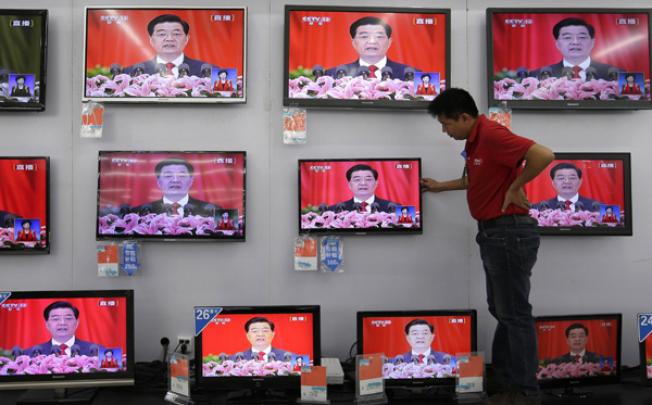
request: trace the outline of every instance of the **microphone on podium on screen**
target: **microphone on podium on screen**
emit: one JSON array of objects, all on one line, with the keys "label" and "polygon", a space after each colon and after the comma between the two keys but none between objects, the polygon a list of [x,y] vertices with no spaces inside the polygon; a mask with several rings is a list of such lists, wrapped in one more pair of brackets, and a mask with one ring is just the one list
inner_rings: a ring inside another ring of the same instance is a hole
[{"label": "microphone on podium on screen", "polygon": [[573,75],[573,70],[569,67],[564,67],[561,71],[561,76],[564,77],[564,76],[568,78],[568,79],[572,79],[574,74]]},{"label": "microphone on podium on screen", "polygon": [[601,207],[601,205],[598,201],[592,203],[592,211],[600,211]]},{"label": "microphone on podium on screen", "polygon": [[72,346],[71,347],[71,356],[77,356],[81,355],[81,349],[79,345],[75,344]]},{"label": "microphone on podium on screen", "polygon": [[325,71],[323,66],[318,64],[316,64],[315,66],[314,64],[312,71],[313,75],[315,78],[315,80],[324,75]]},{"label": "microphone on podium on screen", "polygon": [[274,352],[270,352],[268,355],[268,362],[276,361],[277,360],[276,355]]},{"label": "microphone on podium on screen", "polygon": [[156,65],[156,73],[157,73],[162,76],[166,76],[168,74],[166,65],[161,63],[160,63]]},{"label": "microphone on podium on screen", "polygon": [[319,204],[318,209],[321,215],[322,214],[328,210],[328,206],[324,203],[320,203],[322,204]]},{"label": "microphone on podium on screen", "polygon": [[131,73],[131,77],[136,77],[145,74],[145,68],[144,64],[140,63],[135,65]]},{"label": "microphone on podium on screen", "polygon": [[228,358],[227,354],[223,352],[222,352],[218,355],[218,359],[220,363],[220,364],[227,360]]},{"label": "microphone on podium on screen", "polygon": [[358,68],[357,75],[357,76],[361,76],[365,79],[369,78],[370,74],[370,71],[368,67],[366,66],[361,66]]},{"label": "microphone on podium on screen", "polygon": [[393,70],[390,66],[386,66],[381,69],[381,80],[390,80],[393,78],[394,72],[393,74]]},{"label": "microphone on podium on screen", "polygon": [[110,73],[113,79],[114,78],[123,72],[122,68],[120,64],[114,63],[116,64],[111,64],[110,69]]},{"label": "microphone on podium on screen", "polygon": [[205,63],[201,65],[201,69],[200,70],[202,79],[203,78],[210,78],[212,75],[212,65],[210,64]]},{"label": "microphone on podium on screen", "polygon": [[291,362],[292,360],[292,353],[291,353],[288,352],[284,354],[283,359],[284,362]]},{"label": "microphone on podium on screen", "polygon": [[598,73],[596,68],[591,66],[589,66],[586,70],[585,68],[586,77],[587,82],[589,80],[598,79]]},{"label": "microphone on podium on screen", "polygon": [[91,345],[89,349],[89,353],[91,357],[94,357],[99,355],[99,346],[94,344],[92,345]]},{"label": "microphone on podium on screen", "polygon": [[235,362],[241,361],[245,359],[245,356],[243,352],[238,352],[233,355]]},{"label": "microphone on podium on screen", "polygon": [[15,359],[20,356],[24,354],[24,351],[18,346],[14,346],[11,352],[12,354],[13,359]]},{"label": "microphone on podium on screen", "polygon": [[182,77],[189,76],[190,70],[189,66],[187,63],[183,63],[179,65],[178,69],[179,73],[179,77]]}]

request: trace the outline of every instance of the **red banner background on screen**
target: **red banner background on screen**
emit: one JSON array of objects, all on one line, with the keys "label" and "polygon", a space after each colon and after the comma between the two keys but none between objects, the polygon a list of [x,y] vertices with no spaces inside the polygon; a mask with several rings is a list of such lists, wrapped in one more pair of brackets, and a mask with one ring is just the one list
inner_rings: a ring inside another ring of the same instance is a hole
[{"label": "red banner background on screen", "polygon": [[[557,194],[552,184],[552,180],[550,176],[550,170],[559,163],[566,162],[572,163],[582,170],[582,183],[579,189],[579,194],[586,197],[596,200],[604,204],[618,205],[623,211],[624,207],[624,175],[623,162],[619,160],[571,160],[564,159],[560,160],[555,160],[534,179],[525,185],[524,189],[529,200],[532,204],[557,197]],[[616,166],[612,168],[606,168],[600,167],[600,164],[612,164]]]},{"label": "red banner background on screen", "polygon": [[[244,325],[249,319],[259,316],[267,318],[275,324],[275,333],[272,343],[272,347],[292,352],[296,354],[307,354],[314,360],[313,331],[313,318],[311,313],[295,313],[279,314],[253,313],[251,314],[230,314],[220,315],[202,331],[202,357],[212,354],[216,355],[223,353],[230,355],[251,349],[251,343],[247,340]],[[219,323],[214,321],[229,318],[231,322]],[[291,317],[304,317],[303,321],[293,321]]]},{"label": "red banner background on screen", "polygon": [[[322,161],[302,162],[300,167],[301,175],[301,208],[311,205],[316,206],[323,203],[329,205],[348,200],[353,197],[346,178],[346,171],[351,167],[358,164],[366,164],[378,171],[378,183],[375,193],[377,197],[395,202],[399,204],[415,206],[416,211],[420,211],[419,200],[420,195],[418,161],[406,160],[394,160],[390,161],[380,161],[330,162]],[[331,169],[325,172],[317,172],[309,170],[311,166],[331,166]],[[412,164],[411,169],[397,169],[396,164]]]},{"label": "red banner background on screen", "polygon": [[[42,159],[0,159],[0,203],[0,210],[10,212],[25,218],[38,218],[42,226],[46,225],[46,210],[47,203],[46,198],[46,185],[47,181],[46,162]],[[35,164],[35,170],[29,171],[26,170],[20,171],[15,170],[17,164]]]},{"label": "red banner background on screen", "polygon": [[[617,359],[617,344],[618,322],[616,319],[607,319],[603,320],[575,320],[553,321],[536,321],[538,345],[538,360],[551,359],[557,358],[569,352],[569,349],[565,334],[565,329],[573,323],[581,323],[589,329],[586,350],[595,353],[604,357],[610,357],[615,360]],[[541,328],[545,326],[554,326],[554,330],[545,331]],[[603,322],[610,322],[611,326],[602,326]]]},{"label": "red banner background on screen", "polygon": [[[493,17],[493,66],[496,73],[506,68],[512,70],[522,67],[532,70],[548,65],[555,64],[562,60],[562,55],[556,47],[552,29],[556,23],[568,17],[579,17],[595,28],[595,44],[590,57],[598,62],[610,64],[630,72],[643,72],[647,80],[650,76],[649,55],[650,50],[648,30],[648,13],[620,13],[614,14],[592,13],[495,13]],[[532,23],[523,28],[519,25],[513,27],[504,20],[515,19],[532,19]],[[618,25],[617,18],[638,18],[638,25]]]},{"label": "red banner background on screen", "polygon": [[[68,302],[79,309],[79,325],[75,334],[76,338],[97,344],[107,348],[119,348],[126,354],[127,324],[127,300],[123,297],[95,298],[72,298],[12,299],[7,300],[4,304],[27,304],[26,308],[10,311],[4,307],[0,307],[0,348],[10,350],[17,345],[24,349],[52,340],[51,336],[46,328],[43,313],[44,309],[51,303],[59,300]],[[101,300],[117,302],[115,306],[99,306]]]},{"label": "red banner background on screen", "polygon": [[[155,169],[156,164],[163,160],[173,158],[181,158],[190,163],[194,169],[194,180],[188,194],[194,198],[216,204],[226,209],[238,209],[242,215],[244,206],[243,196],[244,184],[244,155],[237,153],[110,153],[100,157],[100,210],[109,205],[118,206],[124,204],[131,206],[138,206],[162,198],[162,194],[156,182]],[[132,159],[136,161],[128,166],[112,163],[112,159]],[[219,164],[214,161],[219,158],[234,158],[234,164]]]},{"label": "red banner background on screen", "polygon": [[[401,13],[310,11],[291,11],[289,19],[289,70],[295,70],[300,66],[311,68],[317,63],[327,69],[356,61],[360,57],[352,46],[349,30],[352,23],[365,16],[374,16],[383,19],[392,27],[391,43],[386,56],[394,61],[408,65],[425,72],[440,72],[440,79],[446,79],[446,22],[444,14]],[[318,25],[302,21],[303,17],[330,17],[331,21]],[[436,18],[436,25],[415,25],[416,18]]]},{"label": "red banner background on screen", "polygon": [[[147,25],[154,18],[162,14],[174,14],[189,23],[189,41],[183,52],[187,57],[200,60],[224,68],[236,68],[239,76],[243,74],[244,44],[244,10],[196,10],[150,9],[131,10],[121,9],[108,9],[104,10],[88,10],[86,57],[86,68],[90,69],[98,65],[107,67],[116,62],[124,67],[155,58],[155,50],[151,47]],[[114,22],[110,24],[101,20],[101,16],[126,16],[128,20],[120,23]],[[217,14],[235,16],[235,21],[212,21],[211,16]]]},{"label": "red banner background on screen", "polygon": [[[384,353],[387,357],[391,357],[411,351],[405,336],[405,325],[415,318],[426,320],[434,326],[435,337],[431,345],[434,350],[454,355],[458,353],[467,353],[471,351],[471,316],[422,316],[400,317],[368,317],[363,319],[363,353],[367,354],[376,353]],[[386,326],[373,326],[371,321],[385,321],[390,319],[393,324]],[[451,323],[451,319],[464,319],[464,323]]]}]

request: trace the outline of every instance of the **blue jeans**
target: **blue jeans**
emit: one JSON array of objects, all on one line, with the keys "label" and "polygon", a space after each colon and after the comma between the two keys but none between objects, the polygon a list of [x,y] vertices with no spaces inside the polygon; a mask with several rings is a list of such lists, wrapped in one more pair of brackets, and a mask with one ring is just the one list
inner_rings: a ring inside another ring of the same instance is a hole
[{"label": "blue jeans", "polygon": [[529,301],[531,271],[536,261],[540,241],[536,221],[526,216],[512,215],[488,221],[479,222],[476,241],[480,247],[481,257],[486,275],[488,310],[498,322],[492,346],[492,362],[498,378],[510,389],[517,390],[530,395],[537,395],[539,391],[536,375],[538,365],[536,333],[534,319],[532,315],[532,307]]}]

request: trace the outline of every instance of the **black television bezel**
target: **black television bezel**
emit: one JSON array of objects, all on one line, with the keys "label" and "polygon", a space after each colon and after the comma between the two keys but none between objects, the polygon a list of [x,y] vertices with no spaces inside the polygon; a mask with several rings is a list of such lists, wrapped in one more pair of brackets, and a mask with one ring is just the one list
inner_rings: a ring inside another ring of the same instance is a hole
[{"label": "black television bezel", "polygon": [[[202,348],[203,334],[195,335],[195,373],[197,386],[201,389],[212,390],[224,390],[245,389],[262,390],[266,389],[283,390],[298,390],[300,383],[300,375],[280,376],[214,377],[204,377],[202,373],[203,360],[202,355]],[[269,314],[281,314],[310,313],[313,317],[313,350],[314,354],[313,365],[321,365],[321,338],[320,305],[281,305],[279,306],[223,306],[219,315],[244,314],[260,315]]]},{"label": "black television bezel", "polygon": [[[501,13],[513,13],[558,14],[576,13],[597,14],[648,13],[648,39],[652,42],[652,9],[638,8],[598,8],[594,9],[584,8],[527,8],[511,7],[509,8],[487,8],[486,12],[487,64],[487,97],[489,107],[501,106],[505,101],[507,107],[514,109],[549,110],[635,110],[652,109],[652,100],[637,101],[633,100],[533,100],[495,100],[493,92],[493,78],[494,74],[493,57],[493,15]],[[652,79],[652,51],[650,51],[649,60],[650,71],[645,73]]]},{"label": "black television bezel", "polygon": [[358,7],[344,6],[320,6],[298,5],[286,5],[284,16],[284,51],[283,92],[283,105],[292,107],[350,109],[364,109],[417,110],[425,110],[431,101],[425,100],[418,101],[372,100],[347,100],[325,99],[297,99],[289,97],[289,21],[290,13],[295,11],[357,12],[390,13],[403,13],[444,14],[446,21],[446,59],[445,63],[446,75],[446,88],[452,88],[451,73],[451,9],[437,8],[397,7],[372,7],[362,6]]},{"label": "black television bezel", "polygon": [[[623,164],[624,209],[627,214],[625,217],[625,227],[537,227],[541,235],[600,236],[633,236],[633,226],[631,184],[631,154],[628,152],[555,152],[555,161],[560,160],[622,160]],[[545,171],[541,175],[547,175]]]},{"label": "black television bezel", "polygon": [[643,384],[652,386],[652,378],[647,376],[647,358],[646,341],[652,341],[652,335],[649,335],[643,342],[639,342],[640,367],[642,368],[641,375],[641,379]]},{"label": "black television bezel", "polygon": [[[97,195],[97,200],[95,230],[96,240],[132,240],[162,242],[176,242],[180,241],[189,242],[214,242],[233,241],[242,242],[246,241],[247,218],[246,209],[246,179],[247,170],[246,166],[247,160],[247,152],[243,150],[239,151],[153,151],[136,151],[100,150],[98,153]],[[100,159],[103,154],[118,154],[120,153],[143,154],[164,154],[166,153],[178,155],[183,154],[213,154],[228,153],[241,154],[243,159],[243,213],[245,218],[242,236],[225,236],[215,235],[208,237],[200,237],[193,235],[100,235],[99,230],[100,206],[100,177],[101,161]]]},{"label": "black television bezel", "polygon": [[[82,79],[82,101],[93,101],[103,103],[122,103],[129,104],[133,103],[154,104],[244,104],[247,102],[247,60],[248,38],[247,34],[248,18],[248,10],[246,6],[231,6],[213,7],[199,6],[195,7],[191,6],[184,7],[178,6],[121,6],[120,5],[103,7],[95,6],[86,6],[84,10],[84,31]],[[88,40],[88,10],[162,10],[193,10],[197,11],[202,10],[242,10],[244,14],[243,29],[243,43],[242,56],[243,62],[242,81],[243,93],[242,97],[229,98],[215,97],[189,97],[185,98],[179,97],[172,98],[162,97],[94,97],[86,95],[86,77],[87,69],[86,65]]]},{"label": "black television bezel", "polygon": [[46,178],[45,190],[46,214],[46,218],[45,222],[46,230],[45,236],[46,244],[44,248],[39,247],[31,248],[18,247],[14,248],[0,248],[0,255],[5,254],[50,254],[50,238],[51,232],[50,223],[51,225],[50,216],[50,156],[0,156],[0,160],[42,160],[45,162]]},{"label": "black television bezel", "polygon": [[420,157],[399,158],[347,158],[325,159],[298,159],[298,188],[297,192],[298,198],[298,234],[332,234],[355,235],[380,234],[394,235],[401,234],[407,235],[422,234],[424,229],[423,204],[423,197],[421,192],[419,192],[420,222],[420,229],[398,227],[396,228],[357,228],[335,229],[330,228],[314,229],[301,229],[301,167],[302,163],[311,162],[343,162],[394,161],[418,161],[418,176],[421,180],[422,170],[422,162]]},{"label": "black television bezel", "polygon": [[48,33],[48,9],[0,9],[0,15],[35,16],[42,18],[41,50],[40,55],[41,60],[40,67],[39,94],[39,101],[27,103],[9,102],[0,103],[0,111],[44,111],[46,106],[47,63]]},{"label": "black television bezel", "polygon": [[[373,317],[380,317],[395,318],[400,317],[453,316],[470,316],[471,320],[471,352],[477,351],[477,311],[474,309],[451,309],[449,310],[385,310],[357,311],[356,318],[357,354],[360,355],[365,354],[363,351],[364,342],[363,333],[363,322],[364,318]],[[393,379],[384,379],[385,384],[388,388],[393,387],[409,387],[432,386],[448,386],[453,387],[456,383],[456,377],[450,377],[446,378]]]},{"label": "black television bezel", "polygon": [[622,324],[622,313],[606,313],[602,314],[564,315],[535,316],[535,325],[539,325],[536,322],[567,321],[598,320],[614,320],[618,321],[617,334],[616,374],[609,376],[601,376],[574,378],[553,379],[543,380],[537,379],[541,388],[563,388],[581,386],[610,384],[619,383],[621,378]]},{"label": "black television bezel", "polygon": [[105,372],[64,374],[0,376],[0,390],[9,389],[96,387],[111,385],[134,385],[135,381],[134,322],[134,290],[76,290],[72,291],[21,291],[11,292],[10,299],[55,299],[78,298],[126,298],[126,310],[127,320],[126,330],[127,370],[123,372],[109,373]]}]

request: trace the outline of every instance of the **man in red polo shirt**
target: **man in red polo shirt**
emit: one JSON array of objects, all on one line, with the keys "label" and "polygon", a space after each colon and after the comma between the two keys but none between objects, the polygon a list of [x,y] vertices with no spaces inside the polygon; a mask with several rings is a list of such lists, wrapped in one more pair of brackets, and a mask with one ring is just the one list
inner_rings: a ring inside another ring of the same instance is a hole
[{"label": "man in red polo shirt", "polygon": [[492,347],[492,362],[498,382],[504,389],[489,399],[489,404],[540,404],[541,400],[536,375],[538,365],[535,326],[529,299],[531,271],[536,261],[539,244],[539,237],[536,221],[528,216],[529,203],[522,187],[535,177],[553,161],[554,155],[551,150],[528,139],[515,135],[507,128],[480,115],[473,99],[466,90],[452,88],[443,92],[429,104],[428,112],[442,124],[442,131],[454,139],[466,141],[464,153],[465,169],[461,178],[442,182],[427,178],[420,180],[423,191],[437,192],[466,189],[470,213],[478,222],[477,240],[486,277],[489,312],[498,320]]}]

